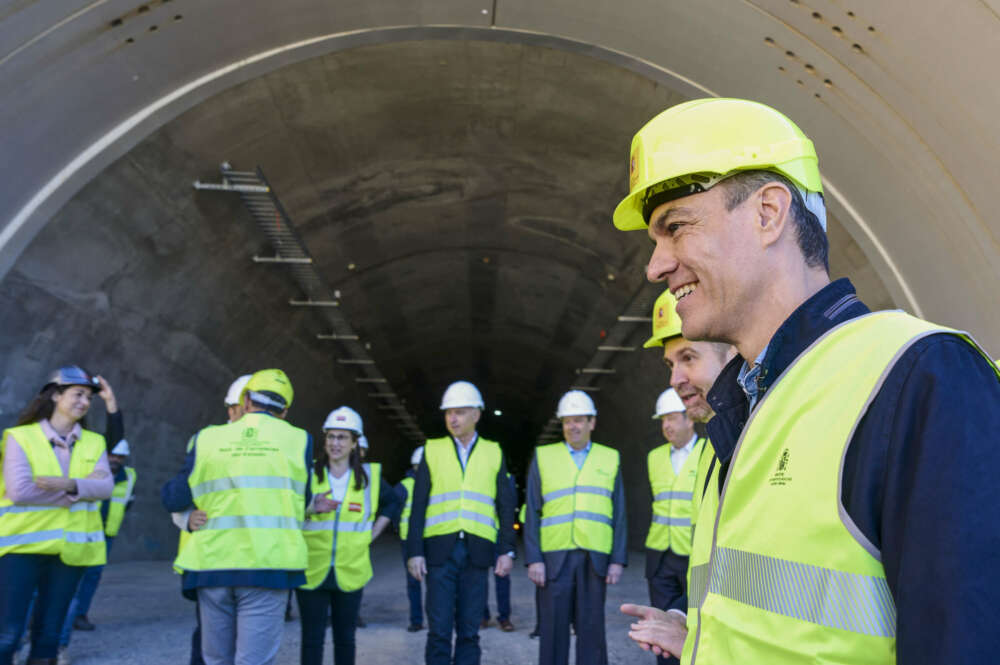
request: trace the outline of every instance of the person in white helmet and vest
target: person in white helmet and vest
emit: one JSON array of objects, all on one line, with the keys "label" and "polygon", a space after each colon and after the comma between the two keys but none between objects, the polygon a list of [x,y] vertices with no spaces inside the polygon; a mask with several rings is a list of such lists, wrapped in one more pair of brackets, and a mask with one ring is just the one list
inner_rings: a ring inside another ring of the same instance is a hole
[{"label": "person in white helmet and vest", "polygon": [[[130,452],[129,442],[123,438],[118,441],[108,454],[108,463],[115,484],[110,499],[102,502],[100,512],[104,525],[106,550],[109,557],[113,543],[121,528],[126,511],[130,508],[134,498],[137,476],[134,467],[126,466]],[[84,572],[69,608],[60,638],[60,648],[68,647],[73,630],[93,630],[94,627],[87,618],[92,601],[100,582],[104,566],[91,566]]]},{"label": "person in white helmet and vest", "polygon": [[[688,563],[691,547],[693,507],[701,458],[705,450],[705,439],[695,434],[694,421],[687,415],[685,407],[676,390],[669,388],[661,393],[656,402],[653,418],[660,420],[661,432],[666,442],[650,451],[647,457],[647,470],[652,498],[651,522],[646,537],[646,575],[651,606],[667,610],[686,594]],[[676,664],[678,659],[659,657],[660,665]]]},{"label": "person in white helmet and vest", "polygon": [[[661,349],[661,358],[669,373],[670,385],[682,402],[685,413],[692,421],[705,425],[715,414],[706,397],[725,365],[736,355],[736,351],[730,344],[686,340],[681,333],[681,322],[675,311],[676,301],[669,290],[665,290],[654,302],[652,314],[652,334],[643,347]],[[675,621],[688,619],[693,625],[697,618],[697,607],[703,594],[708,551],[704,536],[710,536],[710,526],[700,531],[698,525],[704,515],[704,524],[711,525],[717,505],[718,492],[708,490],[719,486],[718,463],[710,441],[706,440],[698,465],[691,507],[692,547],[685,579],[684,594],[666,605],[623,604],[622,611],[640,619],[656,619],[666,622],[669,618],[664,610],[677,615]],[[658,649],[643,643],[644,648]]]},{"label": "person in white helmet and vest", "polygon": [[630,192],[614,212],[618,228],[645,230],[654,243],[647,278],[666,283],[676,299],[684,338],[731,343],[740,353],[722,372],[708,396],[716,415],[706,426],[724,479],[712,529],[706,573],[708,581],[691,633],[676,621],[673,634],[658,621],[640,621],[633,633],[636,639],[681,655],[682,663],[764,662],[777,665],[819,661],[835,663],[977,663],[994,661],[1000,648],[1000,567],[993,565],[1000,542],[1000,487],[993,478],[1000,454],[992,439],[1000,428],[1000,370],[967,334],[896,311],[869,312],[847,279],[830,282],[825,202],[814,145],[790,119],[766,105],[738,99],[701,99],[675,106],[654,118],[634,137],[630,158]]},{"label": "person in white helmet and vest", "polygon": [[282,370],[268,369],[255,372],[243,390],[244,415],[235,423],[204,428],[195,435],[181,471],[163,486],[161,500],[168,512],[181,512],[195,507],[206,514],[206,522],[191,533],[189,540],[180,551],[174,565],[183,572],[184,589],[197,589],[202,631],[202,655],[207,665],[274,664],[281,641],[288,590],[304,585],[308,558],[303,529],[305,510],[312,498],[309,469],[312,465],[312,437],[305,431],[284,422],[294,394],[291,382]]},{"label": "person in white helmet and vest", "polygon": [[412,509],[413,489],[415,484],[416,472],[423,457],[424,446],[418,446],[411,455],[410,465],[401,481],[395,486],[394,490],[402,508],[398,521],[398,526],[401,543],[402,556],[406,578],[409,614],[408,632],[417,632],[423,629],[423,613],[422,590],[421,582],[410,574],[407,564],[406,542],[409,532],[409,520]]},{"label": "person in white helmet and vest", "polygon": [[597,410],[591,398],[583,391],[571,390],[560,398],[556,414],[562,422],[564,441],[537,447],[530,465],[526,485],[525,551],[529,577],[541,590],[539,600],[540,630],[539,665],[567,665],[569,656],[570,623],[575,627],[577,665],[604,665],[608,663],[604,611],[607,584],[617,584],[627,563],[627,528],[624,492],[618,450],[592,441],[591,435],[596,425]]},{"label": "person in white helmet and vest", "polygon": [[0,483],[0,663],[10,664],[26,625],[32,598],[37,592],[31,629],[30,663],[54,665],[58,656],[60,632],[79,581],[86,568],[106,563],[104,526],[100,514],[100,502],[111,497],[114,485],[108,462],[105,437],[82,427],[94,394],[106,395],[110,389],[106,383],[76,365],[58,368],[17,419],[17,425],[2,432],[2,479]]},{"label": "person in white helmet and vest", "polygon": [[362,590],[373,575],[369,548],[398,512],[398,499],[383,476],[380,463],[362,463],[357,443],[364,432],[361,416],[350,407],[342,406],[329,413],[323,424],[324,446],[318,447],[312,475],[312,486],[315,496],[304,526],[308,557],[306,583],[296,590],[301,622],[301,665],[320,665],[323,660],[323,651],[327,622],[331,626],[333,638],[333,662],[337,665],[353,665],[355,661],[355,635]]},{"label": "person in white helmet and vest", "polygon": [[496,575],[509,575],[515,551],[514,528],[516,500],[507,477],[506,462],[499,444],[479,436],[476,429],[484,404],[480,391],[466,380],[450,384],[443,395],[441,407],[450,436],[428,440],[415,478],[407,541],[408,569],[417,580],[427,580],[426,610],[429,628],[425,651],[426,665],[478,665],[481,657],[478,632],[487,594],[487,570],[492,565]]}]

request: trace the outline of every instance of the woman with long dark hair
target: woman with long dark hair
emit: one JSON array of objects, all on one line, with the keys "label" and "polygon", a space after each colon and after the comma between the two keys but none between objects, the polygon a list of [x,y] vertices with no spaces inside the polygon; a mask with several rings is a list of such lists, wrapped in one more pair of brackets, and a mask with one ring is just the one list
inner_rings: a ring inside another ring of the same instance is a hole
[{"label": "woman with long dark hair", "polygon": [[56,664],[60,631],[79,579],[87,566],[103,565],[106,561],[103,524],[99,510],[100,502],[111,497],[113,486],[104,437],[81,427],[94,394],[102,390],[101,381],[76,365],[58,369],[22,413],[16,426],[4,431],[2,441],[3,476],[0,485],[0,595],[0,665],[9,665],[24,629],[33,594],[38,591],[31,629],[32,642],[29,663]]},{"label": "woman with long dark hair", "polygon": [[328,612],[333,633],[334,665],[353,665],[355,661],[355,631],[362,589],[372,576],[369,546],[398,513],[398,500],[391,487],[382,476],[380,463],[362,463],[358,448],[358,439],[363,433],[360,415],[348,407],[340,407],[329,414],[324,424],[324,445],[316,452],[312,483],[315,498],[304,525],[308,552],[307,583],[296,591],[301,620],[301,665],[321,665]]}]

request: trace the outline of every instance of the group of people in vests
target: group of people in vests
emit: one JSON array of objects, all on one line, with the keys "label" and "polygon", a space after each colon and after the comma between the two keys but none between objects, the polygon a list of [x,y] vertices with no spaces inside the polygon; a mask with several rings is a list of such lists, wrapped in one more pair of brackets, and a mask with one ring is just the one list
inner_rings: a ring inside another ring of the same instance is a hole
[{"label": "group of people in vests", "polygon": [[345,405],[330,412],[323,424],[324,442],[315,448],[310,434],[284,420],[295,395],[289,378],[279,369],[259,370],[235,386],[239,407],[230,409],[230,423],[204,428],[191,438],[182,470],[162,487],[162,503],[186,532],[174,565],[182,575],[182,586],[198,603],[200,641],[193,656],[210,665],[241,662],[274,663],[281,643],[289,591],[295,592],[301,623],[301,663],[315,665],[322,663],[326,625],[333,627],[334,661],[339,665],[355,662],[355,636],[363,588],[373,575],[368,547],[400,513],[398,497],[382,474],[381,464],[363,462],[359,444],[364,435],[361,415]]},{"label": "group of people in vests", "polygon": [[[636,619],[628,636],[664,660],[691,663],[978,663],[994,661],[1000,645],[1000,577],[991,565],[1000,544],[1000,487],[991,475],[1000,463],[1000,369],[968,335],[898,312],[869,312],[847,279],[830,282],[823,185],[813,144],[790,119],[763,104],[737,99],[702,99],[680,104],[657,116],[634,137],[629,158],[629,192],[613,214],[619,230],[645,230],[655,245],[646,277],[668,287],[654,306],[652,346],[661,347],[672,385],[655,404],[666,443],[647,455],[653,519],[646,539],[650,605],[626,604],[620,609]],[[272,663],[279,649],[288,594],[294,589],[302,616],[302,663],[320,663],[326,620],[333,626],[336,664],[352,663],[361,590],[372,575],[369,545],[401,511],[407,571],[417,583],[427,581],[427,664],[475,665],[482,661],[478,635],[490,571],[504,578],[514,565],[516,493],[500,445],[476,432],[484,403],[476,386],[462,380],[449,386],[440,403],[449,436],[427,441],[403,493],[388,487],[377,464],[364,464],[358,452],[362,419],[346,406],[331,412],[316,450],[309,433],[284,421],[294,393],[287,375],[274,369],[256,372],[239,391],[238,417],[192,436],[183,468],[162,490],[163,503],[188,535],[175,562],[186,590],[198,599],[202,655],[208,664]],[[50,664],[83,570],[106,562],[107,525],[121,516],[99,507],[116,492],[105,439],[79,424],[103,383],[75,367],[58,371],[3,439],[3,478],[0,496],[0,665],[10,662],[33,604],[30,659]],[[528,473],[523,521],[528,575],[538,588],[541,665],[565,665],[571,624],[576,630],[579,665],[607,664],[604,618],[606,585],[618,582],[626,563],[624,495],[618,451],[590,440],[598,411],[586,392],[569,391],[557,404],[565,441],[536,447]]]},{"label": "group of people in vests", "polygon": [[[95,630],[87,615],[106,560],[134,495],[137,477],[135,469],[125,464],[131,451],[124,437],[123,419],[110,384],[102,376],[95,376],[75,365],[57,369],[21,413],[15,426],[4,431],[0,443],[3,473],[0,483],[0,664],[9,665],[25,642],[27,663],[65,665],[70,662],[67,650],[73,630]],[[85,428],[85,418],[96,395],[105,402],[107,417],[105,436]]]}]

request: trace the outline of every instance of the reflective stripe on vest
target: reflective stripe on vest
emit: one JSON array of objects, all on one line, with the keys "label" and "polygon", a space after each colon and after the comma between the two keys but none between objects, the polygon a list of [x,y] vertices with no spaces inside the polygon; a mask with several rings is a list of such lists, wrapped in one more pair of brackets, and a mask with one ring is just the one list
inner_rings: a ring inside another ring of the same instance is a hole
[{"label": "reflective stripe on vest", "polygon": [[[304,525],[304,535],[308,550],[307,580],[302,589],[313,589],[324,582],[332,566],[335,571],[336,582],[341,591],[348,592],[362,588],[373,576],[369,551],[379,498],[381,481],[381,464],[363,464],[368,480],[366,486],[357,490],[353,476],[348,478],[346,494],[340,504],[334,511],[310,515]],[[321,482],[314,472],[312,478],[315,493],[321,494],[330,490],[329,473],[327,469]]]},{"label": "reflective stripe on vest", "polygon": [[408,536],[410,514],[412,510],[413,492],[415,481],[414,477],[404,477],[401,482],[407,492],[407,497],[402,511],[400,517],[400,534],[401,540],[405,542]]},{"label": "reflective stripe on vest", "polygon": [[840,509],[840,469],[853,433],[900,356],[917,341],[931,334],[951,333],[974,345],[968,337],[898,312],[880,312],[857,318],[832,329],[798,357],[756,406],[736,446],[713,527],[707,591],[702,602],[690,662],[708,664],[731,661],[736,653],[744,661],[781,665],[811,661],[821,652],[826,662],[871,665],[895,662],[896,613],[877,550]]},{"label": "reflective stripe on vest", "polygon": [[651,523],[645,543],[646,548],[659,551],[669,550],[684,557],[691,553],[691,531],[693,511],[693,500],[700,462],[706,447],[705,438],[699,438],[694,444],[679,472],[675,474],[670,456],[674,446],[668,443],[653,449],[647,457],[647,469],[653,499]]},{"label": "reflective stripe on vest", "polygon": [[[697,632],[699,608],[703,600],[708,584],[708,563],[711,552],[713,527],[719,499],[719,479],[720,467],[710,442],[706,442],[706,448],[699,465],[698,478],[696,482],[693,503],[698,509],[692,528],[692,550],[689,556],[688,578],[688,606],[686,620],[688,635],[694,636]],[[690,662],[695,639],[685,640],[681,660],[686,663]]]},{"label": "reflective stripe on vest", "polygon": [[536,448],[536,463],[541,482],[542,506],[540,525],[540,544],[543,552],[578,549],[610,553],[613,545],[613,494],[615,479],[618,472],[619,458],[617,450],[593,442],[582,468],[578,469],[565,443],[555,443]]},{"label": "reflective stripe on vest", "polygon": [[[106,564],[106,549],[103,543],[103,526],[97,501],[76,501],[68,507],[54,506],[19,506],[7,499],[2,477],[0,477],[0,556],[10,553],[58,554],[64,564],[76,566],[93,566]],[[33,476],[63,476],[63,471],[49,441],[38,423],[8,429],[3,434],[2,445],[6,445],[7,436],[13,436],[23,451],[31,467]],[[83,429],[71,452],[68,477],[80,479],[90,476],[106,449],[104,436]]]},{"label": "reflective stripe on vest", "polygon": [[121,526],[127,505],[133,495],[136,479],[136,471],[131,467],[124,467],[126,479],[116,484],[114,488],[108,509],[108,513],[105,525],[105,535],[112,537],[117,536]]},{"label": "reflective stripe on vest", "polygon": [[423,534],[425,538],[459,532],[467,532],[493,542],[497,541],[498,521],[495,502],[497,482],[502,460],[502,453],[498,444],[480,437],[476,442],[469,456],[464,471],[460,464],[454,441],[449,437],[426,441],[424,456],[430,475],[431,483]]},{"label": "reflective stripe on vest", "polygon": [[175,567],[184,570],[306,570],[307,555],[302,526],[305,520],[304,492],[309,478],[305,460],[307,433],[278,418],[263,413],[253,412],[230,424],[205,428],[198,433],[195,448],[195,463],[188,480],[196,507],[209,515],[207,523],[188,537],[175,562]]}]

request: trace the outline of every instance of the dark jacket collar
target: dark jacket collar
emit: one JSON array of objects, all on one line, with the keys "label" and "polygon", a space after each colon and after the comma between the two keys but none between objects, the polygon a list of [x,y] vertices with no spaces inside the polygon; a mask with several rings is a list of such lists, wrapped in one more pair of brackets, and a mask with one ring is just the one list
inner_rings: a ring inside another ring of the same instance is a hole
[{"label": "dark jacket collar", "polygon": [[[871,312],[857,297],[855,289],[848,279],[842,278],[829,284],[798,307],[781,325],[770,340],[757,381],[759,389],[758,404],[770,387],[803,351],[834,326]],[[719,458],[724,464],[731,457],[749,414],[748,401],[737,379],[744,360],[738,355],[723,369],[706,398],[717,415],[707,425],[708,434]]]}]

